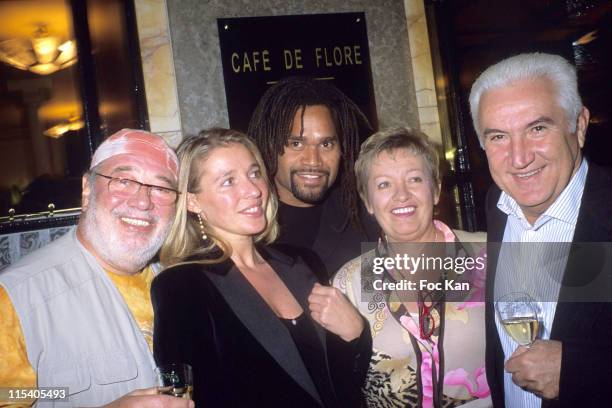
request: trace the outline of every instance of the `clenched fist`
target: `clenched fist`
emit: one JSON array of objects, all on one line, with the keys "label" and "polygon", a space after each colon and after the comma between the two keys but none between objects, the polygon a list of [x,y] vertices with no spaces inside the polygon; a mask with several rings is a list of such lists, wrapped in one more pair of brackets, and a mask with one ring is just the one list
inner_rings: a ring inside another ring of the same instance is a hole
[{"label": "clenched fist", "polygon": [[348,300],[342,292],[336,288],[324,286],[316,283],[308,298],[311,315],[315,321],[328,330],[348,342],[359,337],[364,329],[364,324],[361,316],[355,308]]}]

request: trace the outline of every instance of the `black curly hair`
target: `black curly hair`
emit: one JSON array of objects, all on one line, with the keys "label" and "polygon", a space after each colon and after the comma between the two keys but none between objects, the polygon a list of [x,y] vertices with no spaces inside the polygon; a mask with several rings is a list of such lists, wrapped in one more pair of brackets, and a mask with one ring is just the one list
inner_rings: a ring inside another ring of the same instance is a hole
[{"label": "black curly hair", "polygon": [[356,104],[337,88],[326,80],[318,80],[310,77],[296,76],[283,79],[267,90],[260,100],[251,118],[247,134],[257,143],[272,180],[278,171],[278,157],[285,149],[296,112],[302,108],[302,121],[306,106],[322,105],[329,108],[340,144],[342,158],[339,174],[342,202],[347,210],[346,223],[351,222],[356,228],[362,228],[359,218],[359,200],[356,187],[356,182],[353,167],[359,151],[360,130],[372,131],[369,121]]}]

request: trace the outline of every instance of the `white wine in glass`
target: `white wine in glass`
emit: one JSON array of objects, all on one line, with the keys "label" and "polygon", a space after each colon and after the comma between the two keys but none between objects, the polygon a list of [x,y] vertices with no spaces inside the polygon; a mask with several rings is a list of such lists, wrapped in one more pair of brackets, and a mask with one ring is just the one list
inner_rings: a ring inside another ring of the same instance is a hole
[{"label": "white wine in glass", "polygon": [[499,319],[507,333],[514,341],[520,345],[529,347],[538,337],[539,327],[539,323],[536,303],[530,296],[524,293],[515,292],[505,295],[496,302],[496,308]]},{"label": "white wine in glass", "polygon": [[190,385],[182,387],[183,386],[162,386],[158,387],[158,393],[186,399],[192,399],[192,393],[193,387]]}]

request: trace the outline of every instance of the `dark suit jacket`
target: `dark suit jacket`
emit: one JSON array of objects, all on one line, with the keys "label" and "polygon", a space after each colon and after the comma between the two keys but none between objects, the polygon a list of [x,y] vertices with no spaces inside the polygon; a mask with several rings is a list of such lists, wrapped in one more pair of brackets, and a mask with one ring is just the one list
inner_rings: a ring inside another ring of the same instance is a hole
[{"label": "dark suit jacket", "polygon": [[[591,287],[587,286],[592,279],[604,277],[608,286],[612,280],[612,270],[606,270],[587,264],[587,259],[578,251],[574,251],[578,243],[612,241],[612,171],[590,163],[570,254],[564,275],[551,333],[551,340],[562,341],[562,360],[559,399],[552,401],[543,401],[542,407],[592,407],[607,406],[608,395],[612,385],[612,302],[574,302],[569,299],[589,299]],[[494,320],[494,307],[493,300],[495,276],[499,251],[499,245],[490,245],[488,253],[487,299],[485,316],[487,341],[486,352],[486,363],[487,377],[495,407],[504,407],[503,371],[504,357]],[[501,191],[494,185],[487,197],[488,242],[502,242],[507,216],[496,207]]]},{"label": "dark suit jacket", "polygon": [[[175,266],[161,273],[153,282],[151,291],[155,313],[154,352],[157,363],[183,362],[192,365],[194,377],[194,399],[197,407],[343,407],[358,406],[361,399],[360,393],[371,355],[371,339],[369,330],[364,330],[360,338],[348,343],[314,323],[326,353],[328,373],[326,380],[333,384],[325,395],[321,395],[313,382],[287,329],[229,259],[223,263],[212,265],[188,264]],[[258,250],[283,281],[309,316],[307,299],[316,278],[303,262],[269,247]]]},{"label": "dark suit jacket", "polygon": [[343,265],[361,254],[361,244],[367,242],[377,242],[380,233],[380,229],[374,217],[368,214],[362,206],[360,206],[360,219],[363,226],[362,231],[355,228],[347,219],[347,211],[342,202],[340,188],[335,185],[330,191],[322,205],[323,210],[316,239],[312,248],[295,248],[292,237],[295,233],[300,235],[301,231],[288,231],[281,226],[281,233],[276,243],[284,244],[284,250],[300,255],[313,270],[320,279],[329,282],[332,277]]}]

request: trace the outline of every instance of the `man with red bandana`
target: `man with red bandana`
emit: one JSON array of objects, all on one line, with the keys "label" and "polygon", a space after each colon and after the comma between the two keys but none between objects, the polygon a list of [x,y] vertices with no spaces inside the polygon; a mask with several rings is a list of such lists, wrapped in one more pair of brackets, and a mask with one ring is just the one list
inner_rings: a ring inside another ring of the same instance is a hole
[{"label": "man with red bandana", "polygon": [[155,366],[151,351],[152,320],[153,314],[149,291],[155,272],[150,262],[157,252],[168,232],[175,210],[178,163],[175,153],[159,136],[140,130],[124,129],[111,136],[101,144],[94,154],[89,171],[83,176],[82,213],[76,230],[31,254],[0,274],[0,386],[13,388],[36,387],[67,387],[68,401],[51,403],[39,401],[37,405],[132,407],[147,406],[186,408],[192,403],[186,400],[157,394]]}]

